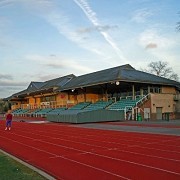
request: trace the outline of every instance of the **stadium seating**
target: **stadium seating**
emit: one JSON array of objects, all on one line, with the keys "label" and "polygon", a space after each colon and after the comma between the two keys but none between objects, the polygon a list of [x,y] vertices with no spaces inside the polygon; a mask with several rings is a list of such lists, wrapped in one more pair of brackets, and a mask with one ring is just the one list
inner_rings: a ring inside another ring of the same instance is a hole
[{"label": "stadium seating", "polygon": [[22,116],[30,111],[28,110],[30,109],[22,109],[20,108],[15,110],[11,113],[15,116]]},{"label": "stadium seating", "polygon": [[66,110],[66,108],[62,108],[64,107],[60,108],[53,109],[46,114],[58,115],[60,113],[62,113],[60,112]]},{"label": "stadium seating", "polygon": [[81,110],[85,108],[92,103],[89,102],[83,102],[79,103],[68,109],[73,110]]},{"label": "stadium seating", "polygon": [[109,106],[109,105],[113,103],[113,101],[111,100],[109,101],[98,101],[95,103],[90,104],[90,105],[83,109],[88,110],[93,110],[104,109]]},{"label": "stadium seating", "polygon": [[40,111],[42,109],[37,108],[39,109],[34,109],[34,110],[28,113],[27,112],[27,116],[34,117],[36,117],[36,113]]},{"label": "stadium seating", "polygon": [[110,110],[126,110],[124,109],[129,110],[130,110],[137,105],[135,104],[141,99],[137,98],[136,100],[133,100],[129,98],[125,99],[124,98],[114,103],[110,106],[107,108]]},{"label": "stadium seating", "polygon": [[[94,103],[88,102],[81,102],[68,109],[64,107],[53,109],[55,108],[32,109],[20,109],[22,108],[17,109],[12,112],[14,116],[20,116],[39,117],[45,117],[48,115],[46,114],[54,115],[58,115],[64,113],[68,114],[66,113],[71,114],[71,111],[83,111],[81,110],[87,111],[98,110],[102,109],[115,110],[132,110],[133,106],[134,107],[144,99],[142,98],[144,97],[140,96],[135,97],[135,100],[133,100],[132,96],[126,96],[128,97],[122,96],[119,101],[114,102],[113,100],[106,101],[100,100]],[[67,112],[63,111],[66,110]]]},{"label": "stadium seating", "polygon": [[41,117],[45,117],[49,112],[53,110],[52,108],[43,108],[45,109],[41,109],[35,113],[37,118],[38,117],[40,116]]}]

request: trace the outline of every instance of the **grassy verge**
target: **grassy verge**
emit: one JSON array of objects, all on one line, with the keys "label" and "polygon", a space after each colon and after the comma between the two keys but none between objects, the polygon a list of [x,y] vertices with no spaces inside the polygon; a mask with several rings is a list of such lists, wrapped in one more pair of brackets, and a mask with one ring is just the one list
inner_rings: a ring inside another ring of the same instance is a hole
[{"label": "grassy verge", "polygon": [[33,180],[46,180],[46,178],[42,176],[25,166],[11,158],[0,152],[0,179],[3,180]]}]

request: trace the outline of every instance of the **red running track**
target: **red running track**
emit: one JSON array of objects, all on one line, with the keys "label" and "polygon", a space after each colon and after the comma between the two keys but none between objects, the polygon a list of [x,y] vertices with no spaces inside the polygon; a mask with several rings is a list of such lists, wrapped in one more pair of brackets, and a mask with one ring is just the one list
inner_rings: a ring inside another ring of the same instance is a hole
[{"label": "red running track", "polygon": [[96,179],[141,179],[145,180],[152,179],[174,179],[180,179],[180,137],[178,136],[151,134],[128,132],[81,128],[65,124],[51,123],[38,124],[21,122],[13,122],[13,127],[11,131],[4,131],[4,121],[0,121],[0,148],[5,151],[44,171],[55,177],[57,179],[72,179],[81,180]]}]

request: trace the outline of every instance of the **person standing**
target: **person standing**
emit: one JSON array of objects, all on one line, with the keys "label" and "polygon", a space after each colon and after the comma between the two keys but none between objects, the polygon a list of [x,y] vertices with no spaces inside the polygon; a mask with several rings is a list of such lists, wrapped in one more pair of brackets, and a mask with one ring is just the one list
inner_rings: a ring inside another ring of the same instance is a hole
[{"label": "person standing", "polygon": [[13,115],[11,114],[11,110],[8,110],[7,114],[5,115],[6,121],[6,126],[5,130],[9,130],[7,129],[11,130],[12,123],[12,119]]}]

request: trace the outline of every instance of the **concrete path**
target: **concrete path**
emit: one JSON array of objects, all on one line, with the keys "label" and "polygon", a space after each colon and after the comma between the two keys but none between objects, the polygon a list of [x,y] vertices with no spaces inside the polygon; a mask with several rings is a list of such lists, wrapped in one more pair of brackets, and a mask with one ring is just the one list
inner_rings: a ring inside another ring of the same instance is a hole
[{"label": "concrete path", "polygon": [[74,126],[78,126],[86,128],[102,129],[109,130],[121,131],[132,132],[148,133],[159,134],[163,134],[180,136],[180,120],[172,120],[170,121],[155,121],[157,122],[149,121],[140,121],[142,122],[136,121],[126,121],[118,122],[100,123],[96,123],[80,124]]}]

